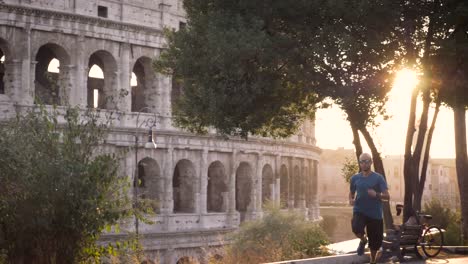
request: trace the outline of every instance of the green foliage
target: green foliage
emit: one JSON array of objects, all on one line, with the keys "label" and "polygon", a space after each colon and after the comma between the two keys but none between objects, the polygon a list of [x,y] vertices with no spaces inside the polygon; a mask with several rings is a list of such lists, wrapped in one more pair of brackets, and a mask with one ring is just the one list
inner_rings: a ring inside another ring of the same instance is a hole
[{"label": "green foliage", "polygon": [[356,174],[360,170],[359,165],[355,159],[346,158],[345,161],[341,170],[341,174],[347,183],[349,183],[352,176]]},{"label": "green foliage", "polygon": [[232,236],[232,243],[227,250],[227,254],[223,259],[223,263],[260,263],[328,255],[328,252],[324,246],[328,244],[328,239],[326,235],[317,224],[305,221],[303,216],[290,212],[282,212],[278,209],[274,208],[268,210],[263,219],[248,222],[241,226],[240,230]]},{"label": "green foliage", "polygon": [[461,216],[459,212],[453,212],[448,208],[444,207],[439,200],[433,200],[430,202],[425,204],[424,209],[424,213],[432,215],[432,219],[430,221],[431,224],[434,224],[446,230],[444,234],[444,244],[453,246],[460,245],[464,245],[461,241]]},{"label": "green foliage", "polygon": [[219,133],[226,135],[239,135],[246,138],[248,134],[278,137],[285,137],[294,133],[304,118],[313,117],[316,108],[326,106],[322,99],[330,97],[347,113],[349,121],[355,124],[358,128],[369,125],[376,125],[376,117],[385,115],[384,106],[387,94],[391,87],[391,72],[397,61],[395,57],[399,46],[394,31],[399,22],[399,1],[297,1],[293,4],[280,0],[269,1],[267,5],[264,1],[185,0],[184,5],[187,11],[188,26],[176,32],[168,31],[168,47],[155,63],[156,71],[171,75],[184,88],[173,109],[176,124],[193,132],[205,133],[208,127],[215,127]]},{"label": "green foliage", "polygon": [[98,121],[98,116],[90,112],[81,113],[78,109],[69,108],[61,113],[55,109],[48,111],[39,106],[0,125],[0,213],[0,249],[6,253],[9,262],[13,263],[22,259],[27,263],[75,263],[92,258],[100,259],[102,251],[95,243],[106,225],[116,224],[118,219],[129,213],[130,204],[127,196],[129,184],[126,179],[118,177],[118,158],[115,154],[107,153],[100,147],[106,135],[106,125]]},{"label": "green foliage", "polygon": [[440,201],[438,200],[433,199],[433,200],[429,202],[424,205],[424,213],[432,215],[432,218],[431,223],[438,225],[442,228],[447,228],[450,223],[454,221],[455,221],[456,217],[455,213],[454,213],[448,208],[444,207]]}]

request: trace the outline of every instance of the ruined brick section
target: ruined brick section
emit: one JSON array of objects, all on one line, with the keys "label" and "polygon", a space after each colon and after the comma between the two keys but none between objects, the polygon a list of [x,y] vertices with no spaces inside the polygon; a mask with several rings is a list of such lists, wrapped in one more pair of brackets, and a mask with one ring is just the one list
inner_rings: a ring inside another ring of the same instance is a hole
[{"label": "ruined brick section", "polygon": [[[181,0],[120,0],[20,0],[0,0],[0,99],[0,119],[12,117],[18,111],[25,111],[39,102],[48,106],[56,105],[59,110],[68,105],[99,109],[103,117],[113,114],[112,131],[107,141],[107,150],[126,154],[120,172],[132,179],[134,174],[139,178],[134,187],[140,198],[150,200],[156,214],[149,217],[153,224],[149,225],[140,222],[139,229],[147,258],[146,263],[207,263],[210,258],[222,258],[221,246],[226,242],[223,236],[239,227],[240,222],[263,217],[263,203],[271,202],[287,210],[296,210],[307,216],[311,221],[319,219],[317,192],[317,169],[320,150],[315,146],[314,121],[307,120],[296,136],[281,141],[252,137],[247,141],[238,139],[222,140],[212,134],[201,136],[190,134],[173,126],[171,115],[171,101],[181,93],[181,87],[174,87],[171,77],[154,73],[151,60],[157,59],[165,43],[162,33],[163,26],[176,29],[186,24]],[[154,125],[157,148],[145,148],[148,130]],[[122,224],[125,230],[135,231],[134,219],[126,219]],[[102,242],[118,239],[121,234],[105,233]]]}]

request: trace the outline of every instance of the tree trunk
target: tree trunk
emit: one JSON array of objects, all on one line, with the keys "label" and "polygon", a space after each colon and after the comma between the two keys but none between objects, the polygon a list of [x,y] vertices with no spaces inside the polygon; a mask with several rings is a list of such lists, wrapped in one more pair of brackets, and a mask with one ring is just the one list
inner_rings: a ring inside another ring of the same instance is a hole
[{"label": "tree trunk", "polygon": [[[380,155],[370,134],[365,127],[364,127],[360,129],[360,130],[364,137],[371,151],[373,159],[374,168],[377,173],[380,173],[386,180],[385,172],[383,164],[383,162]],[[383,202],[383,213],[385,229],[393,229],[393,218],[391,212],[390,206],[388,201],[384,201],[386,202]]]},{"label": "tree trunk", "polygon": [[415,198],[415,204],[420,204],[419,208],[421,208],[423,190],[424,190],[425,183],[427,174],[427,170],[429,158],[430,149],[434,130],[440,108],[440,101],[436,101],[436,106],[430,128],[429,129],[428,134],[425,140],[423,158],[421,169],[421,173],[419,182],[419,186],[416,188],[419,188],[418,194]]},{"label": "tree trunk", "polygon": [[359,163],[359,158],[360,156],[363,152],[362,146],[359,135],[357,127],[351,122],[350,121],[351,130],[352,128],[353,138],[353,143],[355,147],[356,161],[357,159],[358,165]]},{"label": "tree trunk", "polygon": [[465,240],[468,236],[468,170],[467,147],[466,128],[465,109],[463,105],[453,107],[454,113],[454,122],[455,140],[456,162],[456,169],[459,189],[461,206],[462,230],[463,237]]},{"label": "tree trunk", "polygon": [[410,108],[406,139],[405,145],[404,166],[404,176],[405,190],[404,199],[403,218],[403,222],[406,222],[413,213],[413,177],[417,177],[417,172],[413,165],[412,146],[414,134],[416,130],[415,128],[416,114],[416,104],[418,92],[417,89],[414,89],[412,94]]}]

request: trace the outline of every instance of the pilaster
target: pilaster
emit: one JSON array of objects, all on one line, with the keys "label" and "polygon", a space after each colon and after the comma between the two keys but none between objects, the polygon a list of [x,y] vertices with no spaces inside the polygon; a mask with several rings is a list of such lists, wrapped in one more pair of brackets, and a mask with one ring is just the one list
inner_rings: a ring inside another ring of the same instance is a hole
[{"label": "pilaster", "polygon": [[[118,64],[119,72],[118,79],[119,77],[119,84],[115,87],[117,91],[117,110],[125,112],[130,112],[131,110],[132,101],[130,79],[131,73],[132,71],[130,67],[130,43],[121,43],[120,46],[120,63]],[[140,109],[135,109],[136,112]]]}]

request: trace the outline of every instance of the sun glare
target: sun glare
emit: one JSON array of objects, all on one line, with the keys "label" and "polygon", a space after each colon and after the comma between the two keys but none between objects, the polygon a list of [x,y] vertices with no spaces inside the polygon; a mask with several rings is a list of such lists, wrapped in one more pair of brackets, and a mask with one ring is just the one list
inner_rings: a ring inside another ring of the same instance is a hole
[{"label": "sun glare", "polygon": [[415,88],[419,81],[417,74],[415,71],[405,68],[403,69],[402,69],[397,72],[392,91],[395,95],[406,95],[410,94],[413,89]]}]

